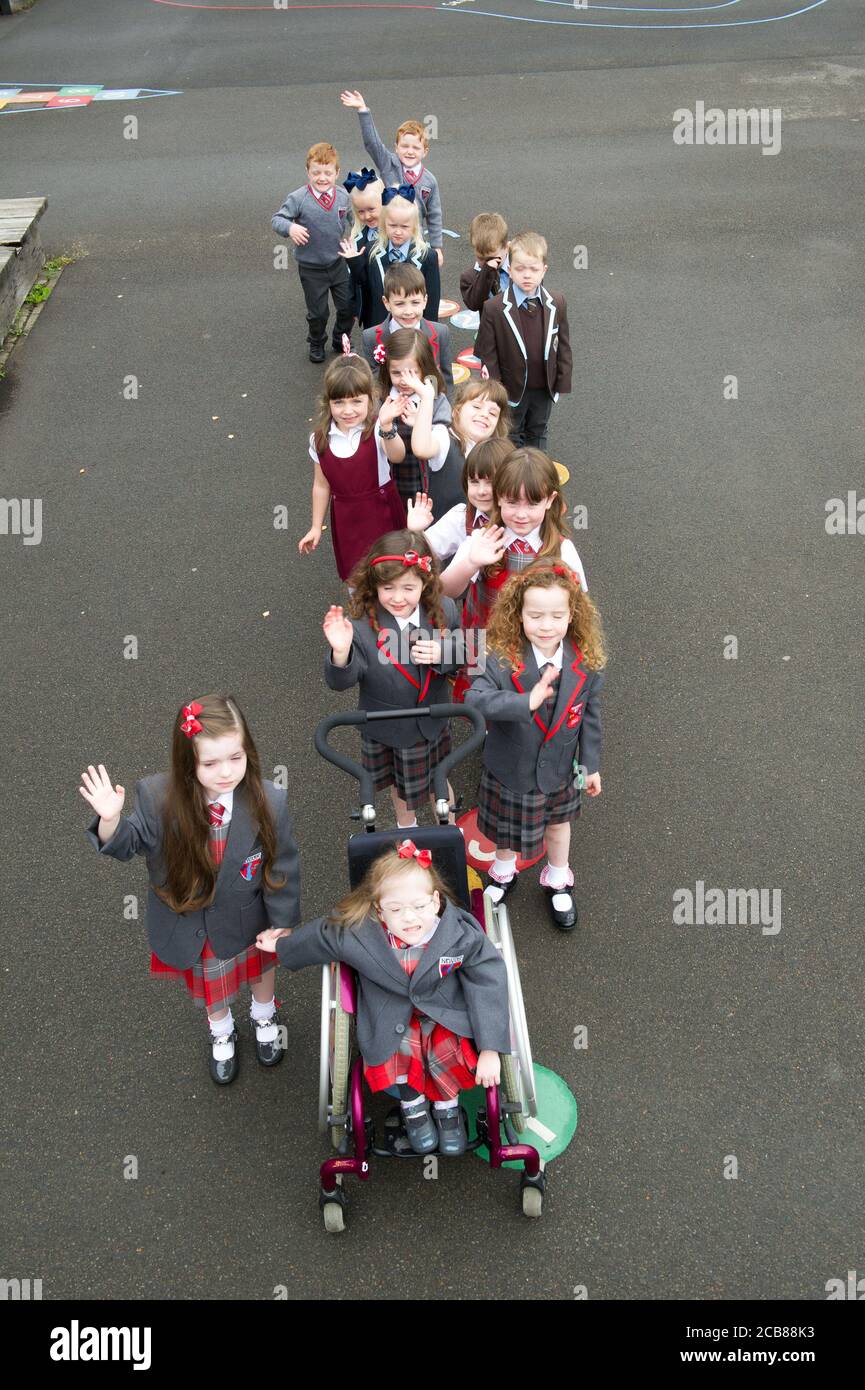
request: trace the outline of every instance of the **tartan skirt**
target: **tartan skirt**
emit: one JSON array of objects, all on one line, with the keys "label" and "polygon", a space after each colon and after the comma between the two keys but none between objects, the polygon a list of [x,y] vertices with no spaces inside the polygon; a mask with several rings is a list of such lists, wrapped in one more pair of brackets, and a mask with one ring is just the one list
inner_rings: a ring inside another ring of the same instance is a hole
[{"label": "tartan skirt", "polygon": [[514,849],[523,859],[535,859],[542,853],[546,826],[571,821],[580,814],[580,791],[571,780],[550,794],[536,790],[525,793],[516,792],[506,787],[484,767],[479,784],[477,822],[479,830],[499,848]]},{"label": "tartan skirt", "polygon": [[432,792],[432,772],[451,750],[450,730],[445,726],[433,742],[422,740],[408,747],[394,748],[361,736],[361,759],[363,767],[372,774],[374,791],[378,792],[395,785],[397,793],[411,810],[424,805]]},{"label": "tartan skirt", "polygon": [[414,1012],[397,1051],[383,1063],[364,1067],[364,1073],[371,1090],[378,1091],[395,1085],[398,1077],[407,1076],[407,1084],[431,1100],[449,1101],[457,1096],[460,1090],[473,1088],[477,1084],[474,1075],[479,1058],[470,1040],[460,1037],[433,1020]]},{"label": "tartan skirt", "polygon": [[416,492],[427,492],[429,480],[428,469],[425,461],[418,459],[407,449],[405,460],[400,463],[391,463],[391,474],[400,497],[407,503],[414,503]]},{"label": "tartan skirt", "polygon": [[275,963],[276,957],[270,957],[268,961],[260,950],[253,945],[234,957],[226,960],[218,959],[207,940],[201,956],[192,968],[179,969],[162,962],[155,954],[151,954],[150,975],[171,975],[182,978],[195,1005],[210,1010],[224,1007],[238,997],[242,982],[254,983],[261,979],[263,973]]}]

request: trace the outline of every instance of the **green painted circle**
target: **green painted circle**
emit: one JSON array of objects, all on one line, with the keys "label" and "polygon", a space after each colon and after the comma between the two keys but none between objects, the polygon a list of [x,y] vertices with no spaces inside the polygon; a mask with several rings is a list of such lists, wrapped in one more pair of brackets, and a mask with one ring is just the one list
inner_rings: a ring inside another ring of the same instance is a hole
[{"label": "green painted circle", "polygon": [[[535,1063],[534,1070],[538,1113],[536,1119],[528,1119],[524,1130],[518,1137],[519,1142],[526,1143],[537,1149],[543,1164],[558,1156],[567,1148],[576,1130],[578,1119],[577,1101],[563,1079],[552,1071]],[[476,1116],[484,1101],[484,1093],[479,1087],[462,1093],[461,1100],[469,1117],[472,1131],[476,1133]],[[488,1148],[484,1144],[473,1151],[487,1162],[489,1155]],[[503,1167],[523,1169],[522,1161],[508,1161]],[[541,1126],[541,1133],[536,1130],[535,1125]]]}]

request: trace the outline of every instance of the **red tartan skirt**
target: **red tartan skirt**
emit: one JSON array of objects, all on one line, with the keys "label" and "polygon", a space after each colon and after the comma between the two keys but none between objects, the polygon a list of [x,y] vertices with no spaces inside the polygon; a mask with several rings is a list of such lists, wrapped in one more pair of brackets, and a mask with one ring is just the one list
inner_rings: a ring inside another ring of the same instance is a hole
[{"label": "red tartan skirt", "polygon": [[207,940],[201,956],[192,968],[179,969],[162,962],[155,954],[151,955],[150,976],[170,975],[181,978],[196,1005],[211,1010],[226,1006],[238,996],[243,982],[256,983],[275,962],[275,956],[267,957],[254,945],[229,960],[218,959]]},{"label": "red tartan skirt", "polygon": [[407,1075],[408,1085],[431,1100],[452,1100],[462,1089],[471,1089],[477,1084],[475,1078],[478,1056],[470,1040],[460,1037],[433,1020],[414,1012],[403,1036],[399,1049],[383,1063],[364,1067],[364,1075],[371,1090],[378,1091],[395,1085],[397,1077]]}]

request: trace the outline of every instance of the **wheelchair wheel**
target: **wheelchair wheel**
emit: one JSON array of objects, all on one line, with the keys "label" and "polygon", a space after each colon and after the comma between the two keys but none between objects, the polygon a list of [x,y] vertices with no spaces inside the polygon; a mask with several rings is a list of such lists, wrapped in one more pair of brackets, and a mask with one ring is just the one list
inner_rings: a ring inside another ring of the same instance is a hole
[{"label": "wheelchair wheel", "polygon": [[521,1191],[521,1201],[523,1215],[529,1218],[536,1219],[542,1217],[543,1205],[543,1189],[530,1185],[524,1185]]},{"label": "wheelchair wheel", "polygon": [[484,900],[487,935],[503,957],[507,974],[511,1037],[511,1054],[502,1058],[502,1081],[507,1101],[520,1104],[520,1112],[511,1112],[510,1120],[517,1134],[523,1131],[527,1117],[538,1115],[533,1064],[518,965],[506,906],[503,902],[494,906],[485,894]]},{"label": "wheelchair wheel", "polygon": [[[322,1134],[330,1127],[332,1147],[339,1148],[345,1132],[343,1125],[329,1126],[330,1115],[340,1115],[346,1112],[351,1044],[351,1017],[343,1010],[340,1000],[340,963],[329,963],[322,967],[319,1092],[319,1130]],[[325,1224],[330,1219],[325,1211]]]}]

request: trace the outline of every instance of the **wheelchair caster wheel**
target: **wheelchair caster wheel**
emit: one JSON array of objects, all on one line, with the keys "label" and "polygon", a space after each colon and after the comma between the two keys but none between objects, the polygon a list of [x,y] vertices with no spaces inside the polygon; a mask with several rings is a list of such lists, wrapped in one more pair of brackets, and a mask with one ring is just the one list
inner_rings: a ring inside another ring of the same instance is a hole
[{"label": "wheelchair caster wheel", "polygon": [[532,1187],[527,1187],[522,1189],[521,1197],[522,1199],[522,1211],[524,1216],[531,1218],[540,1218],[542,1214],[543,1202],[543,1193],[537,1189]]},{"label": "wheelchair caster wheel", "polygon": [[347,1199],[338,1176],[336,1189],[331,1193],[326,1193],[320,1189],[319,1198],[319,1205],[322,1213],[325,1229],[329,1233],[338,1233],[344,1231],[345,1227],[344,1211]]},{"label": "wheelchair caster wheel", "polygon": [[545,1187],[544,1173],[539,1173],[538,1177],[533,1179],[523,1175],[520,1185],[522,1211],[524,1216],[533,1219],[541,1218],[543,1208],[543,1202]]}]

